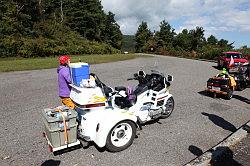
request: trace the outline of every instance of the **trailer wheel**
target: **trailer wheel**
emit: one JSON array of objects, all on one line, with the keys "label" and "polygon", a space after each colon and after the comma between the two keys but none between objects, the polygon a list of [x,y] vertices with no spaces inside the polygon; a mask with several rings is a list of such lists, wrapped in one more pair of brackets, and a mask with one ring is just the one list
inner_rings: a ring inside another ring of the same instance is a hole
[{"label": "trailer wheel", "polygon": [[124,150],[130,146],[132,144],[136,134],[136,126],[133,122],[129,121],[125,120],[127,121],[122,121],[116,124],[111,130],[108,135],[106,143],[106,147],[108,151],[113,152],[118,152]]}]

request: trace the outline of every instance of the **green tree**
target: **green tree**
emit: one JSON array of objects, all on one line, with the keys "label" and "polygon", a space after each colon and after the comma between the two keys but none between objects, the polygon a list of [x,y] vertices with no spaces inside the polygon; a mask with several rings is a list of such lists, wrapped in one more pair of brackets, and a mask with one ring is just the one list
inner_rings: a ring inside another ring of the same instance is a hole
[{"label": "green tree", "polygon": [[121,49],[122,43],[122,34],[120,30],[120,27],[116,22],[114,17],[116,16],[111,12],[108,12],[108,13],[105,19],[104,26],[105,26],[102,32],[102,36],[101,37],[102,41],[104,41],[114,47],[114,48]]},{"label": "green tree", "polygon": [[189,32],[192,37],[191,36],[192,47],[191,49],[195,51],[196,51],[204,45],[206,40],[204,36],[204,31],[206,31],[202,28],[204,27],[195,27],[197,28],[189,31],[191,32]]},{"label": "green tree", "polygon": [[104,23],[105,18],[105,14],[102,8],[101,1],[97,0],[74,0],[72,1],[68,0],[65,9],[65,14],[67,17],[66,25],[68,25],[71,29],[80,33],[85,38],[90,40],[101,41],[101,33],[105,26]]},{"label": "green tree", "polygon": [[146,22],[142,22],[139,26],[137,31],[135,35],[136,46],[135,44],[136,53],[137,52],[141,52],[145,51],[143,47],[144,47],[152,35],[152,33],[149,29]]},{"label": "green tree", "polygon": [[177,35],[174,40],[174,46],[177,50],[177,48],[187,51],[191,51],[192,44],[191,43],[191,35],[189,34],[187,29],[183,29],[182,32]]},{"label": "green tree", "polygon": [[214,45],[215,45],[219,42],[218,41],[215,36],[211,35],[207,38],[207,44]]},{"label": "green tree", "polygon": [[233,43],[229,43],[228,40],[222,39],[218,41],[218,45],[223,48],[228,49],[228,50],[233,49],[233,47],[234,41]]},{"label": "green tree", "polygon": [[169,23],[164,20],[160,23],[160,29],[159,31],[155,33],[155,39],[157,43],[158,46],[160,47],[164,46],[171,47],[173,46],[173,42],[174,36],[176,33],[175,34],[174,30]]}]

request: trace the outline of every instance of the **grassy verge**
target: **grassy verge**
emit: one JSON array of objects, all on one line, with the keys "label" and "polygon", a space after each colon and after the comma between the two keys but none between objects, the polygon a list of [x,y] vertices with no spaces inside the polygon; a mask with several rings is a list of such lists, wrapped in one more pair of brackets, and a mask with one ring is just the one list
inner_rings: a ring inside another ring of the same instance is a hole
[{"label": "grassy verge", "polygon": [[[18,71],[31,70],[55,68],[58,66],[58,57],[49,57],[45,58],[31,58],[27,59],[9,58],[4,58],[0,59],[0,64],[1,62],[0,68],[0,72]],[[142,56],[145,57],[144,55],[130,54],[113,54],[111,55],[85,55],[71,56],[71,62],[78,62],[80,58],[82,62],[85,62],[90,64],[94,64],[111,62],[120,61],[137,58]]]}]

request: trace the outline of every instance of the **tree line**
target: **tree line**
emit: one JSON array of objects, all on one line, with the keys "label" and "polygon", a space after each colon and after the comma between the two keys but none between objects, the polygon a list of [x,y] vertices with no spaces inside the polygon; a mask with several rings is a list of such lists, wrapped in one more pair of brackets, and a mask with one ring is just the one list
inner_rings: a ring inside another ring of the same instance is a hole
[{"label": "tree line", "polygon": [[[214,59],[224,51],[230,51],[234,48],[233,46],[234,42],[230,43],[228,40],[222,39],[218,40],[214,35],[211,35],[207,38],[204,37],[205,30],[201,27],[197,27],[194,29],[189,30],[184,28],[181,33],[176,33],[174,28],[167,22],[164,20],[159,24],[160,30],[158,31],[151,32],[147,25],[147,22],[142,22],[139,26],[137,31],[135,35],[135,42],[136,40],[135,48],[136,52],[151,52],[159,54],[174,56],[194,57],[208,59]],[[247,50],[247,46],[244,46],[245,50]],[[250,52],[249,48],[247,52]]]},{"label": "tree line", "polygon": [[118,25],[114,18],[116,16],[111,12],[105,13],[100,0],[0,0],[0,57],[22,57],[47,56],[63,54],[99,54],[120,52],[119,51],[122,45],[122,34]]}]

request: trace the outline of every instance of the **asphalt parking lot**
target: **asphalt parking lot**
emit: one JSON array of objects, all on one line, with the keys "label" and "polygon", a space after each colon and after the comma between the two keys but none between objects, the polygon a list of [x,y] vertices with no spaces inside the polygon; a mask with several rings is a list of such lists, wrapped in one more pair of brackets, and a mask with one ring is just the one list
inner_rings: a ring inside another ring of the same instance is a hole
[{"label": "asphalt parking lot", "polygon": [[122,85],[136,85],[136,81],[127,81],[126,79],[130,77],[141,68],[147,72],[153,69],[175,76],[169,92],[173,94],[175,101],[175,108],[173,114],[167,119],[163,119],[156,123],[144,126],[143,129],[130,147],[124,151],[117,153],[110,153],[93,145],[85,149],[81,148],[75,149],[56,156],[48,152],[48,147],[46,141],[42,136],[43,126],[40,113],[42,109],[60,105],[59,99],[57,95],[57,76],[56,69],[50,69],[30,71],[4,73],[0,73],[0,92],[1,96],[0,101],[0,122],[1,126],[0,131],[0,166],[15,165],[21,166],[32,165],[60,165],[64,166],[101,165],[177,165],[182,165],[195,158],[197,154],[193,153],[192,148],[196,147],[203,151],[205,151],[215,145],[233,132],[243,124],[250,120],[250,88],[240,91],[235,91],[233,98],[229,100],[218,98],[215,99],[204,95],[204,91],[207,79],[219,72],[215,67],[216,63],[170,57],[163,57],[157,56],[152,58],[141,58],[119,62],[91,65],[91,72],[95,72],[103,82],[112,87]]}]

